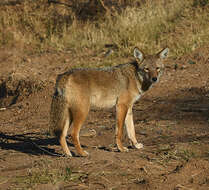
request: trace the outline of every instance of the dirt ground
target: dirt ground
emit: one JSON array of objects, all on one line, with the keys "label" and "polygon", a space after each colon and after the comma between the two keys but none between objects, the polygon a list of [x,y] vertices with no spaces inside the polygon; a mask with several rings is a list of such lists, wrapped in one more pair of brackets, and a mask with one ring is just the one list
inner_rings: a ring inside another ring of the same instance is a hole
[{"label": "dirt ground", "polygon": [[[49,112],[56,75],[65,71],[71,67],[76,65],[77,61],[86,61],[86,58],[78,58],[71,52],[47,52],[40,54],[19,53],[13,49],[9,50],[0,49],[0,171],[0,190],[33,189],[53,190],[64,189],[132,189],[183,190],[209,190],[209,47],[204,47],[175,60],[169,59],[166,64],[166,70],[159,83],[144,95],[134,106],[134,119],[137,139],[144,144],[144,149],[140,150],[132,149],[127,153],[116,152],[114,139],[115,129],[115,109],[105,110],[92,110],[81,132],[81,142],[85,150],[89,152],[91,156],[84,158],[75,156],[71,158],[63,157],[61,148],[57,140],[48,135]],[[88,61],[103,63],[98,57],[89,56]],[[125,145],[129,146],[127,137],[125,133],[123,140]],[[70,150],[75,151],[70,139],[68,139]]]}]

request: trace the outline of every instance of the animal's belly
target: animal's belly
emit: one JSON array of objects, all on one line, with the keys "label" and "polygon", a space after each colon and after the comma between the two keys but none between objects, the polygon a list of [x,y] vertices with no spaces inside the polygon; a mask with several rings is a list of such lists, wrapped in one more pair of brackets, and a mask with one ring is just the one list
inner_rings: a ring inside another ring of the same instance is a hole
[{"label": "animal's belly", "polygon": [[117,97],[103,94],[95,94],[91,96],[90,101],[92,107],[101,108],[110,108],[114,106],[115,106],[117,99]]}]

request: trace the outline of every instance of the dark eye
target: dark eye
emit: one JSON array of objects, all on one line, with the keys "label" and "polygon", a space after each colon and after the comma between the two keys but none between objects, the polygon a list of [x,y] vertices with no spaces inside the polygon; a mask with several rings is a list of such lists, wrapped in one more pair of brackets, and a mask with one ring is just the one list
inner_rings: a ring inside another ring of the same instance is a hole
[{"label": "dark eye", "polygon": [[149,68],[144,68],[145,73],[146,72],[149,72]]},{"label": "dark eye", "polygon": [[157,72],[160,72],[161,69],[158,67],[156,68]]}]

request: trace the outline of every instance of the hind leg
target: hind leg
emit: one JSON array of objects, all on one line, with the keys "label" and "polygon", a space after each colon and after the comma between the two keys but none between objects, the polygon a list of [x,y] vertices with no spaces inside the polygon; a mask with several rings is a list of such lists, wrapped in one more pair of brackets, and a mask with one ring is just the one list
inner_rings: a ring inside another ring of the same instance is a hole
[{"label": "hind leg", "polygon": [[73,120],[72,127],[71,135],[73,142],[74,145],[78,154],[81,156],[88,156],[88,152],[84,151],[81,146],[80,144],[79,135],[81,127],[85,120],[88,114],[89,109],[82,110],[80,109],[78,110],[77,110],[73,112],[72,113]]}]

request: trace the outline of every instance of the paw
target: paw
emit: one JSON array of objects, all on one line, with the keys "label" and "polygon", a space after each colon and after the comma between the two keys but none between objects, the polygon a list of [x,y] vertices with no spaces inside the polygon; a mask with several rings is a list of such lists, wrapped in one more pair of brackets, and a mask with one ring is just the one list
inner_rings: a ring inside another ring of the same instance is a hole
[{"label": "paw", "polygon": [[72,156],[71,152],[70,154],[64,154],[62,155],[68,158],[72,157]]},{"label": "paw", "polygon": [[86,151],[81,151],[83,152],[79,152],[79,155],[83,157],[85,157],[89,156],[89,153]]},{"label": "paw", "polygon": [[85,152],[84,150],[85,156],[89,156],[89,154],[86,150]]},{"label": "paw", "polygon": [[123,152],[129,152],[129,149],[127,147],[123,147]]},{"label": "paw", "polygon": [[137,143],[134,145],[136,149],[142,149],[143,148],[143,144],[141,143]]},{"label": "paw", "polygon": [[121,152],[128,152],[130,150],[126,147],[121,147],[119,148],[118,146],[118,150]]},{"label": "paw", "polygon": [[67,157],[72,157],[72,155],[70,151],[65,151],[65,154],[63,154]]}]

